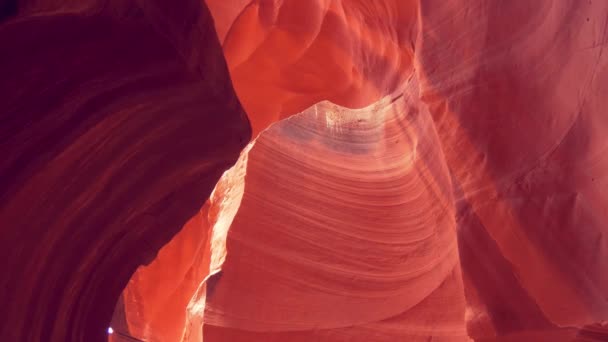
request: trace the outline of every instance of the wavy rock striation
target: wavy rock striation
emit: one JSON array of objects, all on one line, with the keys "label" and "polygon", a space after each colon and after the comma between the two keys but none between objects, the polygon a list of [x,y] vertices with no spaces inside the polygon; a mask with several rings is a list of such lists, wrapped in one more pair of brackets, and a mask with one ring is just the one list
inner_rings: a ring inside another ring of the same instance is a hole
[{"label": "wavy rock striation", "polygon": [[170,240],[189,218],[199,210],[224,170],[231,166],[250,137],[249,123],[232,89],[227,69],[208,11],[198,1],[183,1],[182,6],[167,12],[172,5],[162,1],[61,2],[55,1],[16,2],[14,9],[0,25],[0,152],[0,257],[2,261],[0,305],[0,341],[103,341],[117,299],[136,267],[153,261],[159,248]]},{"label": "wavy rock striation", "polygon": [[[113,341],[134,337],[148,341],[324,341],[467,340],[467,335],[478,341],[589,341],[605,339],[608,313],[607,239],[608,204],[606,99],[602,95],[608,91],[608,3],[592,0],[514,2],[414,0],[183,0],[11,0],[0,3],[0,152],[0,256],[2,260],[0,341],[101,341],[117,296],[137,267],[115,310]],[[251,135],[241,102],[257,139],[242,154],[236,167],[225,173],[207,204],[203,205],[222,172],[233,164]],[[178,236],[155,254],[183,226]]]},{"label": "wavy rock striation", "polygon": [[[455,218],[450,180],[430,115],[417,104],[415,81],[411,81],[405,93],[360,110],[349,110],[326,102],[318,104],[299,115],[270,128],[257,139],[248,153],[242,200],[227,235],[226,247],[227,255],[221,271],[208,281],[203,333],[205,341],[311,341],[392,341],[406,339],[412,341],[467,341],[464,325],[464,302],[458,258]],[[439,303],[445,308],[439,312],[433,308]]]},{"label": "wavy rock striation", "polygon": [[[458,1],[450,4],[440,1],[421,1],[422,28],[416,48],[416,64],[421,86],[420,95],[433,117],[452,176],[457,201],[460,251],[469,311],[469,335],[477,337],[490,337],[531,330],[550,330],[558,327],[578,327],[606,320],[608,316],[608,279],[604,260],[608,260],[607,219],[608,159],[604,156],[608,143],[604,136],[608,129],[603,94],[608,88],[608,59],[605,52],[608,6],[605,2],[549,1],[504,4],[481,1]],[[518,18],[519,25],[513,26],[512,18]]]}]

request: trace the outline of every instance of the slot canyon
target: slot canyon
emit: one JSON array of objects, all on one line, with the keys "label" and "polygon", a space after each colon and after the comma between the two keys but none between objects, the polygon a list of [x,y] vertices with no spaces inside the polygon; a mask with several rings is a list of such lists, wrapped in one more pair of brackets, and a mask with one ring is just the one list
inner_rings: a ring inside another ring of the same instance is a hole
[{"label": "slot canyon", "polygon": [[0,342],[453,342],[529,342],[608,341],[608,1],[599,0],[0,0]]}]

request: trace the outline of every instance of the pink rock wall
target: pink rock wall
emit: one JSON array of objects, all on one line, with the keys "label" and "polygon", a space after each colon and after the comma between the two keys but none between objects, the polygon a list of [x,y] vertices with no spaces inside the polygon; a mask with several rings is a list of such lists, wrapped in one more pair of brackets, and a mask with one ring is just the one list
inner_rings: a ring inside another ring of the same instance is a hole
[{"label": "pink rock wall", "polygon": [[[608,83],[606,54],[608,5],[602,1],[550,0],[528,2],[405,0],[242,0],[126,1],[10,0],[0,4],[0,152],[0,255],[2,259],[0,341],[102,341],[114,311],[112,341],[128,341],[130,336],[148,341],[463,341],[601,341],[607,337],[608,293],[606,222],[608,218],[605,99]],[[258,138],[241,151],[252,135]]]},{"label": "pink rock wall", "polygon": [[[313,229],[314,222],[301,223],[300,210],[330,217],[330,222],[367,222],[346,207],[327,214],[316,208],[320,199],[289,202],[289,195],[299,199],[294,187],[314,184],[317,177],[330,184],[336,176],[328,176],[324,162],[343,166],[342,176],[356,168],[357,162],[313,149],[321,136],[329,140],[328,147],[354,142],[353,128],[328,113],[314,114],[335,127],[327,131],[306,121],[318,101],[327,100],[348,107],[363,107],[396,90],[415,100],[409,105],[431,117],[450,182],[467,305],[463,314],[470,336],[479,340],[573,340],[585,332],[570,328],[606,320],[608,290],[602,262],[607,247],[604,236],[606,182],[602,172],[605,122],[601,118],[602,90],[608,80],[602,74],[606,7],[603,3],[551,2],[500,4],[486,1],[436,2],[377,2],[346,1],[221,3],[209,1],[220,35],[237,93],[252,120],[255,133],[281,118],[304,110],[302,114],[263,133],[248,155],[251,164],[261,158],[272,179],[263,181],[259,189],[246,181],[255,178],[256,168],[248,166],[248,177],[242,178],[247,192],[259,192],[255,200],[243,201],[227,238],[227,262],[222,273],[212,278],[213,296],[207,297],[204,333],[208,340],[302,339],[343,340],[346,336],[376,339],[413,338],[415,327],[396,335],[367,335],[356,329],[352,316],[366,316],[362,321],[373,322],[374,311],[390,310],[391,306],[365,301],[372,309],[352,298],[333,306],[330,293],[325,300],[305,299],[315,294],[306,273],[321,278],[323,263],[308,273],[283,260],[290,254],[339,264],[337,255],[323,257],[318,250],[287,247],[275,229]],[[272,204],[273,211],[265,208],[275,184],[290,184],[292,177],[297,179],[277,201],[291,211]],[[299,151],[312,166],[307,178],[289,176],[290,166],[302,173],[297,156]],[[326,239],[322,240],[339,255],[354,247]],[[296,137],[307,136],[307,131],[314,131],[300,147],[283,147]],[[251,244],[259,249],[282,250],[263,258],[251,251]],[[365,195],[371,186],[362,182],[350,192]],[[412,74],[419,80],[420,88],[402,86]],[[370,149],[361,153],[368,163],[376,157]],[[297,286],[284,280],[289,274],[298,274]],[[310,232],[299,239],[310,243],[318,236]],[[380,117],[379,102],[368,117]],[[258,221],[261,214],[275,219],[266,224]],[[330,234],[329,223],[322,222],[319,230]],[[354,287],[367,283],[356,278],[350,283]],[[329,186],[322,194],[335,200]],[[311,332],[305,322],[323,330]],[[348,117],[349,110],[342,108],[340,118]],[[336,330],[339,321],[350,328]],[[274,270],[273,263],[281,263],[280,271]],[[313,305],[325,302],[330,308]],[[247,215],[249,205],[257,208]],[[323,155],[309,162],[311,155]],[[516,26],[512,18],[522,21]]]},{"label": "pink rock wall", "polygon": [[[0,257],[1,261],[0,284],[0,341],[104,341],[113,311],[121,292],[138,266],[152,262],[158,252],[202,206],[222,173],[235,162],[250,136],[249,123],[232,89],[226,65],[207,10],[198,2],[186,2],[175,12],[163,14],[162,21],[156,16],[166,4],[161,1],[146,1],[144,8],[131,1],[115,1],[98,7],[80,2],[18,2],[19,9],[0,23],[0,152]],[[183,26],[186,11],[193,25]],[[188,41],[187,34],[198,39]]]}]

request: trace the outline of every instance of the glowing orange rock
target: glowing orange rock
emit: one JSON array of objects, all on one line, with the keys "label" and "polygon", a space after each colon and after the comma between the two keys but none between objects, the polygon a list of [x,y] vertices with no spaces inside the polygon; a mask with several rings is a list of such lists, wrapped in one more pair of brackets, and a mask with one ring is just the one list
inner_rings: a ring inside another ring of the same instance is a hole
[{"label": "glowing orange rock", "polygon": [[[302,114],[273,126],[259,137],[248,152],[242,199],[227,236],[227,255],[221,272],[210,279],[207,285],[203,332],[205,341],[278,341],[287,339],[298,341],[392,341],[399,340],[426,341],[430,338],[448,341],[467,341],[464,323],[464,300],[459,269],[451,184],[430,116],[418,103],[413,80],[404,94],[360,110],[350,110],[325,103],[316,105]],[[440,301],[446,307],[436,311],[432,308]]]},{"label": "glowing orange rock", "polygon": [[[113,342],[133,336],[150,341],[271,341],[461,341],[471,337],[479,341],[584,341],[605,339],[608,314],[607,176],[605,95],[608,91],[607,3],[600,1],[491,2],[483,0],[281,0],[207,0],[216,29],[203,1],[11,0],[0,4],[0,206],[1,314],[0,341],[103,341],[114,301],[136,267],[145,264],[132,277],[116,309]],[[251,133],[240,100],[259,139],[243,152],[237,165],[224,175],[204,209],[200,210],[221,174],[235,162]],[[183,226],[180,235],[156,253]]]},{"label": "glowing orange rock", "polygon": [[[467,304],[468,334],[481,341],[499,339],[518,341],[566,341],[604,334],[602,328],[559,328],[563,326],[581,327],[608,319],[608,279],[603,271],[608,247],[605,239],[606,205],[602,134],[608,129],[601,113],[605,102],[599,95],[608,89],[603,19],[608,11],[607,4],[574,1],[521,3],[488,3],[484,1],[301,1],[208,1],[237,92],[249,115],[256,134],[278,120],[294,114],[325,100],[350,108],[363,107],[398,89],[414,74],[421,87],[406,89],[406,95],[423,100],[412,107],[430,114],[439,138],[434,140],[441,148],[455,195],[454,203]],[[211,278],[211,296],[194,302],[207,307],[204,335],[213,341],[264,340],[338,340],[360,336],[379,340],[418,336],[441,337],[435,333],[417,334],[411,323],[434,312],[425,309],[417,316],[415,306],[405,314],[384,320],[372,316],[392,307],[346,301],[334,306],[314,298],[313,292],[271,277],[288,278],[322,277],[323,268],[307,272],[286,266],[263,277],[253,271],[290,255],[309,256],[294,247],[264,259],[245,249],[277,226],[257,222],[264,211],[258,207],[244,223],[235,217],[236,232],[228,234],[228,244],[235,244],[233,257],[228,247],[225,272]],[[269,201],[267,188],[275,188],[276,179],[286,180],[296,154],[319,155],[303,179],[327,172],[322,162],[337,157],[313,144],[309,109],[304,115],[271,129],[254,144],[250,154],[269,162],[262,169],[278,164],[267,185],[242,185],[257,198],[243,201],[242,214]],[[301,220],[298,210],[316,211],[312,200],[291,203],[288,195],[280,204],[290,203],[290,210],[269,211],[276,222],[287,224]],[[302,135],[309,138],[296,150],[279,148]],[[346,176],[357,165],[350,159],[342,171],[332,173],[332,179]],[[347,248],[328,239],[322,240],[338,255]],[[259,233],[239,238],[239,230],[261,229]],[[283,246],[278,231],[266,244]],[[335,115],[321,114],[317,119],[336,123]],[[300,240],[310,243],[316,235],[300,233]],[[329,145],[355,141],[355,133]],[[283,301],[303,300],[280,310]],[[397,319],[403,330],[391,331],[390,327]],[[346,224],[343,209],[334,220]],[[314,126],[315,133],[323,137],[325,127]],[[254,265],[238,253],[255,256]],[[351,304],[360,310],[339,311]],[[356,320],[375,320],[372,327]],[[460,338],[458,327],[448,338]],[[433,303],[433,293],[420,303]],[[320,261],[331,263],[335,254]],[[290,137],[279,128],[289,127]],[[358,131],[337,125],[347,132]],[[513,18],[522,21],[515,28]]]},{"label": "glowing orange rock", "polygon": [[129,335],[145,340],[150,340],[149,336],[153,336],[153,340],[170,341],[179,341],[182,337],[186,324],[187,314],[186,307],[200,286],[202,281],[209,273],[209,255],[208,224],[207,220],[209,203],[207,203],[199,213],[193,217],[171,241],[161,249],[154,262],[147,266],[140,267],[131,279],[123,294],[124,308],[127,315],[128,331]]},{"label": "glowing orange rock", "polygon": [[[248,4],[242,1],[220,2],[209,0],[208,4],[213,14],[220,39],[225,41],[224,50],[227,57],[233,80],[238,86],[238,95],[249,113],[255,133],[259,132],[278,119],[295,113],[326,97],[330,97],[337,103],[353,106],[361,106],[372,102],[385,94],[376,87],[397,88],[404,80],[410,67],[412,51],[403,54],[400,46],[407,44],[405,49],[411,49],[412,25],[402,27],[395,37],[386,40],[382,37],[391,27],[374,27],[366,25],[361,21],[371,18],[377,21],[380,16],[388,15],[391,9],[375,5],[370,10],[364,2],[346,8],[336,1],[316,1],[309,4],[296,1],[287,1],[283,3],[262,2]],[[258,49],[257,53],[274,58],[274,63],[280,63],[289,69],[289,81],[276,75],[272,82],[280,82],[279,87],[264,88],[265,82],[259,82],[269,74],[250,72],[261,68],[257,59],[242,60],[247,53],[253,53]],[[416,7],[414,2],[399,2],[394,9],[399,15],[392,19],[394,26],[415,16]],[[152,321],[147,322],[149,329],[145,335],[141,329],[134,335],[143,338],[161,338],[163,331],[156,333]],[[301,49],[302,39],[310,41],[311,46],[306,48],[305,55],[296,62],[293,58]],[[146,306],[145,302],[150,301],[150,307],[158,306],[159,297],[143,295],[140,305]],[[317,85],[312,84],[310,76],[300,77],[311,66],[316,68]],[[323,91],[322,96],[305,91],[294,92],[292,87],[318,87],[314,92]],[[151,282],[151,277],[132,278],[132,288],[136,288],[138,282]],[[287,38],[291,43],[287,44],[280,38],[284,29],[292,30]],[[374,45],[374,39],[389,45],[378,51]],[[280,102],[281,93],[290,97],[286,106]],[[283,107],[279,112],[268,111],[267,105]],[[333,19],[335,24],[327,25],[321,18]],[[161,301],[167,301],[175,295],[166,293]],[[339,40],[351,46],[337,46],[333,43]],[[126,301],[126,311],[134,310],[133,305]],[[170,285],[174,280],[168,280],[168,284],[158,284],[159,289]],[[262,31],[265,35],[257,38],[251,35]],[[167,315],[166,321],[174,321],[174,315]],[[320,32],[317,37],[310,36],[315,30]],[[333,61],[323,69],[324,61]],[[356,35],[351,35],[351,29],[357,29]],[[161,253],[158,258],[170,258]],[[178,323],[174,331],[182,330]],[[263,22],[255,20],[259,14]],[[230,21],[238,18],[238,22],[234,24]],[[166,248],[179,248],[177,244]],[[159,275],[164,267],[159,265]],[[242,75],[236,70],[245,70]],[[346,69],[336,69],[336,65]],[[177,294],[175,300],[181,302]],[[293,20],[302,19],[296,24]],[[256,42],[261,46],[250,45]],[[181,307],[186,311],[186,304]]]},{"label": "glowing orange rock", "polygon": [[[328,100],[339,105],[351,108],[359,108],[369,105],[398,88],[412,74],[413,47],[416,35],[417,2],[413,0],[381,1],[354,0],[350,1],[324,0],[305,1],[288,0],[284,1],[253,1],[243,9],[232,25],[223,43],[224,51],[237,94],[252,122],[254,136],[273,122],[302,111],[319,101]],[[214,18],[224,19],[223,7],[214,4],[211,8]]]}]

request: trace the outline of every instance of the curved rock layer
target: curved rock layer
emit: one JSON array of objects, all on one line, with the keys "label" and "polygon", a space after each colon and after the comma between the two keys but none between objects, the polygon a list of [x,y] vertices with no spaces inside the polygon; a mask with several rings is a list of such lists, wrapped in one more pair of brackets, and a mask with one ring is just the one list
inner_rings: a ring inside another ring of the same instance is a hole
[{"label": "curved rock layer", "polygon": [[421,96],[433,117],[452,176],[457,201],[460,251],[469,309],[469,335],[478,337],[501,335],[530,330],[548,330],[555,326],[578,327],[608,319],[608,275],[605,271],[608,258],[607,222],[608,217],[607,138],[608,125],[605,94],[608,89],[608,56],[604,51],[608,36],[608,4],[604,2],[554,1],[515,2],[459,1],[448,3],[441,1],[421,1],[420,13],[422,24],[416,50],[416,67],[421,86]]},{"label": "curved rock layer", "polygon": [[[208,1],[218,34],[201,0],[10,0],[0,3],[0,202],[1,314],[0,341],[101,341],[118,294],[138,265],[150,263],[158,251],[200,209],[223,171],[234,163],[250,135],[247,120],[233,92],[226,67],[256,135],[276,121],[310,108],[306,113],[267,131],[223,180],[208,205],[150,265],[137,272],[116,310],[120,324],[112,338],[123,339],[129,334],[160,339],[208,340],[341,340],[366,336],[369,340],[461,339],[462,291],[466,296],[467,333],[479,341],[603,340],[608,317],[607,228],[608,217],[605,94],[608,90],[608,2],[596,1],[381,0],[301,0]],[[336,107],[363,108],[400,89],[414,73],[420,88],[411,83],[403,98],[357,111]],[[456,226],[460,259],[446,254]],[[451,213],[432,225],[428,216],[439,208]],[[392,147],[390,138],[410,136]],[[461,269],[465,291],[458,290]],[[405,200],[424,198],[418,206]],[[387,223],[401,218],[401,226]],[[409,250],[417,242],[425,248]],[[429,186],[420,185],[428,174]]]},{"label": "curved rock layer", "polygon": [[2,264],[0,275],[0,341],[104,341],[116,300],[132,274],[139,265],[151,262],[159,249],[199,210],[224,170],[231,166],[250,137],[248,121],[232,89],[226,65],[207,9],[197,1],[183,1],[177,10],[162,1],[70,1],[12,1],[13,10],[5,13],[0,28],[0,170],[0,257]]},{"label": "curved rock layer", "polygon": [[[411,19],[415,14],[415,6],[409,6],[407,11],[398,11],[383,5],[368,7],[365,2],[345,8],[340,2],[322,1],[308,5],[296,2],[277,2],[221,1],[209,0],[208,4],[213,15],[220,40],[225,40],[225,50],[234,83],[241,85],[238,95],[241,100],[249,98],[256,102],[245,104],[256,133],[274,121],[312,104],[309,91],[302,93],[302,86],[311,87],[311,75],[302,77],[305,72],[314,70],[314,78],[318,79],[315,92],[322,91],[323,96],[314,95],[314,102],[341,88],[340,99],[332,95],[338,103],[344,102],[351,105],[373,102],[381,94],[375,86],[397,87],[408,74],[413,50],[403,55],[399,53],[400,46],[408,39],[407,48],[412,49],[411,25],[398,30],[384,23],[380,26],[364,24],[366,20],[372,20],[376,23],[391,13],[400,13],[392,19],[393,23]],[[125,292],[126,297],[130,292],[139,293],[137,303],[127,300],[122,311],[126,310],[127,320],[145,328],[132,328],[130,334],[143,339],[164,339],[168,322],[176,322],[173,336],[182,330],[180,315],[158,312],[144,314],[140,311],[154,310],[166,301],[180,302],[182,309],[187,310],[179,295],[166,292],[152,291],[153,287],[170,288],[183,279],[179,272],[164,284],[159,284],[161,274],[173,272],[172,268],[161,266],[166,262],[159,262],[158,266],[143,268],[132,280]],[[249,72],[239,75],[235,70],[239,68],[257,70],[269,64],[253,57],[260,54],[274,58],[273,63],[282,63],[282,70],[290,70],[290,82],[282,81],[279,75],[274,75],[272,82],[281,81],[279,87],[264,88],[266,74]],[[276,93],[279,89],[294,103],[294,96],[304,101],[295,107],[284,108],[277,112],[270,112],[264,105],[269,104],[278,108],[283,106]],[[307,28],[307,13],[312,18],[317,10],[325,11],[321,15],[333,22],[315,22],[317,26]],[[264,49],[250,44],[251,34],[257,30],[263,30]],[[386,48],[376,49],[372,40],[381,38],[383,34],[391,38]],[[300,58],[298,44],[304,39],[310,41],[312,47]],[[267,15],[265,22],[247,21],[250,16]],[[189,261],[172,260],[178,268],[190,267]],[[347,73],[335,69],[335,65],[350,66]],[[342,39],[346,45],[333,47],[329,43]],[[284,39],[290,40],[294,51],[287,51]],[[229,27],[238,17],[242,24],[234,29]],[[180,243],[165,246],[165,249],[180,249]],[[159,259],[167,258],[176,252],[169,252],[160,254]],[[192,239],[204,233],[189,233],[183,232],[179,235],[192,234]],[[325,66],[326,60],[333,60],[334,64]],[[292,22],[297,19],[300,23],[294,27]],[[296,93],[290,87],[300,87]],[[138,283],[148,283],[157,285],[138,285]],[[121,326],[116,320],[112,326]],[[162,316],[166,324],[159,323]],[[316,30],[316,37],[309,36]],[[159,317],[157,323],[152,317]],[[124,330],[130,330],[123,323]],[[206,276],[200,276],[201,282]],[[247,50],[249,45],[254,50]]]},{"label": "curved rock layer", "polygon": [[[399,340],[426,341],[430,338],[447,341],[467,340],[464,325],[464,301],[458,259],[454,210],[449,176],[430,115],[419,107],[413,80],[404,95],[385,100],[362,110],[349,110],[327,103],[318,104],[304,113],[274,126],[257,139],[248,153],[242,200],[227,235],[227,255],[221,271],[208,280],[204,317],[204,341],[294,340],[299,341],[392,341]],[[439,302],[443,310],[435,310]]]},{"label": "curved rock layer", "polygon": [[[558,328],[558,326],[578,326],[607,319],[605,254],[606,184],[603,154],[607,121],[602,120],[602,89],[606,89],[604,46],[606,41],[606,14],[608,11],[604,2],[538,1],[533,3],[491,3],[486,1],[374,2],[374,5],[360,1],[314,1],[303,5],[302,2],[208,1],[236,88],[258,132],[271,122],[324,99],[354,108],[372,102],[404,81],[394,77],[415,70],[421,83],[420,97],[430,110],[454,188],[460,252],[467,299],[468,334],[480,340],[571,340],[585,335],[586,329]],[[250,322],[235,306],[211,296],[205,329],[207,339],[311,339],[341,336],[333,326],[308,336],[282,330],[305,329],[306,320],[281,318],[263,322]],[[279,147],[294,136],[311,136],[307,125],[290,122],[290,135],[268,132]],[[271,162],[280,153],[258,141],[251,153]],[[325,163],[334,158],[331,153],[316,151],[306,144],[307,153],[326,153]],[[309,171],[323,173],[323,161],[317,161]],[[219,275],[212,278],[213,292],[225,279]],[[257,190],[260,203],[267,201],[264,188]],[[255,267],[237,272],[239,278],[251,273]],[[280,222],[290,222],[300,217],[282,217]],[[287,167],[283,164],[276,170],[277,178]],[[389,69],[389,59],[402,67]],[[292,203],[293,211],[308,204]],[[511,18],[518,18],[522,24],[514,27]],[[352,135],[343,141],[354,143]],[[278,320],[288,327],[276,327]],[[269,333],[257,330],[279,330]]]}]

